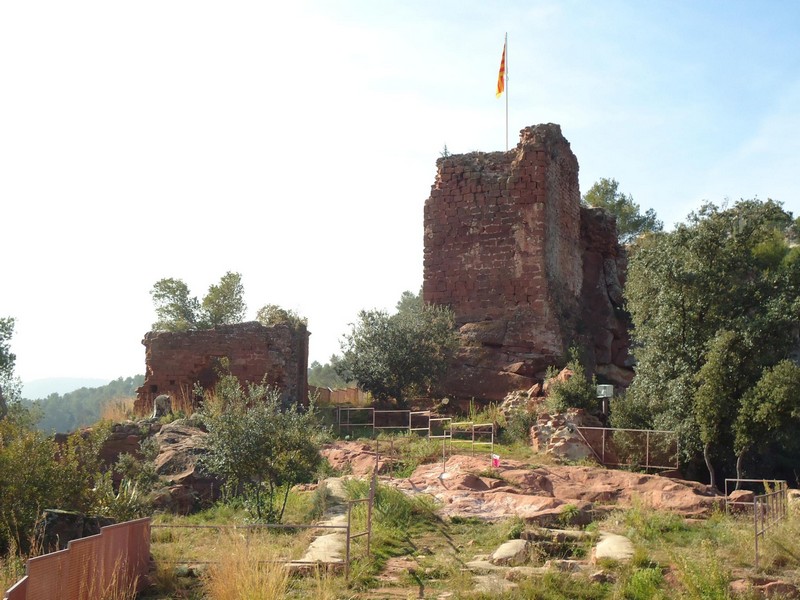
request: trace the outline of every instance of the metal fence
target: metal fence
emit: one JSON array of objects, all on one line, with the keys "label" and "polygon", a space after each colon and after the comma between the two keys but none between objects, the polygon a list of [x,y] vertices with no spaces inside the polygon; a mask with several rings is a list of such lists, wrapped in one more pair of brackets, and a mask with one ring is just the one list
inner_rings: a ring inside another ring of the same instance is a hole
[{"label": "metal fence", "polygon": [[623,466],[650,469],[670,470],[679,468],[679,435],[673,431],[588,427],[575,427],[577,431],[599,462],[605,466]]},{"label": "metal fence", "polygon": [[361,430],[371,436],[381,432],[390,430],[422,433],[428,436],[430,428],[431,411],[391,410],[376,409],[372,407],[361,407],[341,406],[322,409],[327,417],[326,421],[335,427],[338,433],[353,434]]},{"label": "metal fence", "polygon": [[469,443],[473,457],[476,451],[476,446],[483,446],[488,447],[490,454],[494,453],[494,423],[475,423],[471,421],[463,422],[451,423],[450,427],[451,431],[451,443],[463,444]]},{"label": "metal fence", "polygon": [[121,597],[126,592],[138,591],[145,583],[149,565],[150,547],[150,518],[144,518],[101,528],[101,534],[70,541],[67,549],[28,559],[26,576],[5,593],[4,600],[93,600],[105,597]]},{"label": "metal fence", "polygon": [[[784,480],[734,479],[725,479],[726,513],[752,509],[753,519],[754,545],[754,568],[759,569],[759,538],[763,541],[768,530],[788,516],[788,483]],[[730,493],[738,488],[743,484],[749,487],[758,487],[763,490],[763,494],[757,494],[752,490],[754,494],[752,502],[731,500]]]}]

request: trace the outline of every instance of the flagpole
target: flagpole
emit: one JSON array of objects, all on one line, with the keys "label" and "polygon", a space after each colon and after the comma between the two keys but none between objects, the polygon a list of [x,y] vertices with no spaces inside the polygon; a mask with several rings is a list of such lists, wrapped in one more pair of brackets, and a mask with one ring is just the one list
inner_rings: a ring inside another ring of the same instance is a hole
[{"label": "flagpole", "polygon": [[508,58],[507,32],[506,31],[504,44],[505,50],[505,71],[504,75],[505,79],[505,99],[506,117],[505,121],[506,129],[506,153],[509,149],[508,136],[508,96],[509,92],[508,83],[508,67],[509,63]]}]

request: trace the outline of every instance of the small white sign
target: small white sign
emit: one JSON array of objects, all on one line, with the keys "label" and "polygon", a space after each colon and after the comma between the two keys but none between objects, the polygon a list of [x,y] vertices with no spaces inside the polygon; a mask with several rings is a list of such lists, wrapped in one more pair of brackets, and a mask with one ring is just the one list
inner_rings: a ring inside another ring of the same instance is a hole
[{"label": "small white sign", "polygon": [[609,398],[613,397],[614,393],[614,386],[609,384],[601,384],[597,386],[597,398]]}]

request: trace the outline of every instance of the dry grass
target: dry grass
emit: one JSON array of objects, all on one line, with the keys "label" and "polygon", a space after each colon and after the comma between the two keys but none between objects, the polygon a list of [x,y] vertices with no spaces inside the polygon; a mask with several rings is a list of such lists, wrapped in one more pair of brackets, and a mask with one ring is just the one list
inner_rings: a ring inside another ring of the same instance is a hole
[{"label": "dry grass", "polygon": [[26,560],[14,553],[4,557],[0,556],[0,595],[18,582],[25,574],[25,568]]},{"label": "dry grass", "polygon": [[110,400],[104,403],[101,407],[101,419],[105,421],[110,421],[114,423],[122,422],[134,418],[134,406],[135,398],[129,397],[123,397]]},{"label": "dry grass", "polygon": [[210,567],[203,581],[203,585],[208,595],[216,600],[275,600],[285,598],[289,587],[289,574],[283,563],[282,559],[271,544],[252,544],[234,533],[221,535],[220,544],[224,549],[220,557],[220,561]]},{"label": "dry grass", "polygon": [[138,576],[130,577],[126,574],[128,570],[119,559],[115,562],[110,581],[101,581],[97,574],[103,569],[97,569],[95,564],[91,561],[83,566],[84,573],[81,579],[82,584],[77,597],[101,600],[135,600],[137,593]]}]

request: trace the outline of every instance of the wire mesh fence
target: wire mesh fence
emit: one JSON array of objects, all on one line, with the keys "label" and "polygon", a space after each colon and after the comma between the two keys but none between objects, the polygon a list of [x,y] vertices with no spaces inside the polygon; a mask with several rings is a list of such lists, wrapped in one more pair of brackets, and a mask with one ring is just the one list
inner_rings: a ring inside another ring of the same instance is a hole
[{"label": "wire mesh fence", "polygon": [[606,466],[621,466],[648,469],[668,470],[679,469],[679,435],[674,431],[587,427],[575,427],[600,463]]}]

